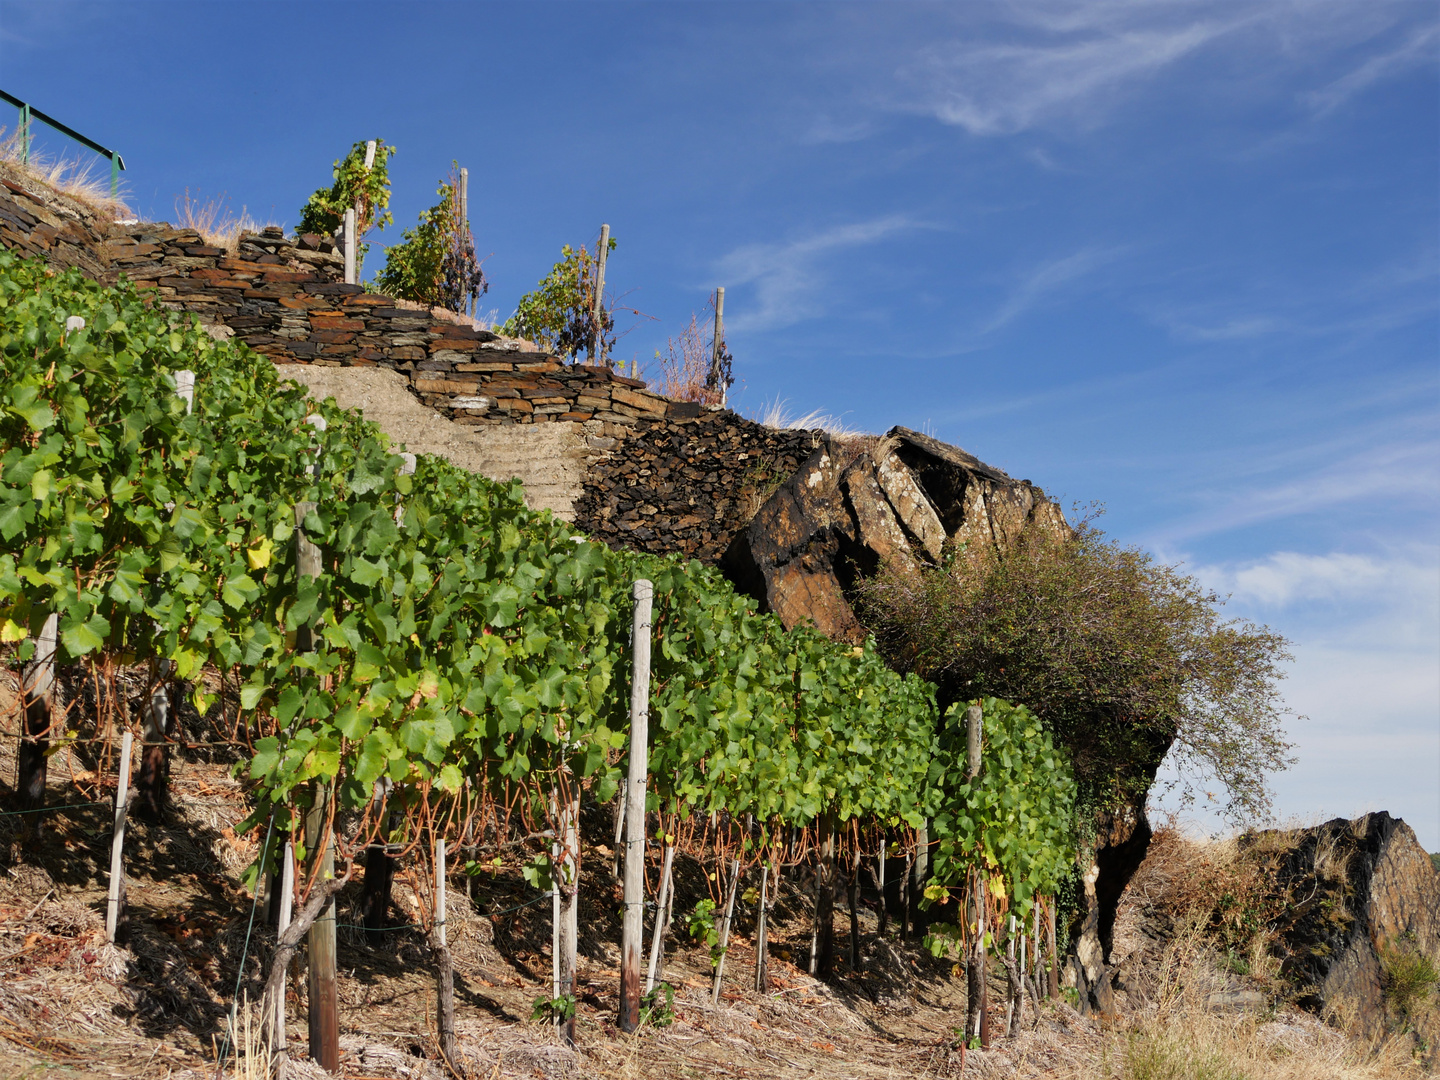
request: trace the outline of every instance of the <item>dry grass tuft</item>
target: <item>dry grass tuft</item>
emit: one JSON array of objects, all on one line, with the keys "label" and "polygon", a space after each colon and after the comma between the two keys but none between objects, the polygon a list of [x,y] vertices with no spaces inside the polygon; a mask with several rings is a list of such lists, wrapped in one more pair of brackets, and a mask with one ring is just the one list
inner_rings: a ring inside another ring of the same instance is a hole
[{"label": "dry grass tuft", "polygon": [[760,406],[760,414],[754,417],[755,422],[780,431],[823,431],[832,438],[841,440],[874,438],[874,434],[844,423],[845,419],[814,408],[803,416],[796,416],[789,408],[789,403],[778,397],[767,405]]},{"label": "dry grass tuft", "polygon": [[698,324],[696,315],[692,313],[691,320],[677,338],[668,338],[665,353],[655,352],[660,366],[660,378],[651,382],[650,389],[673,400],[697,402],[703,405],[719,405],[722,401],[720,391],[706,387],[712,363],[712,345],[705,337]]},{"label": "dry grass tuft", "polygon": [[208,245],[224,249],[232,255],[237,251],[243,233],[257,231],[259,225],[247,215],[244,205],[237,216],[229,207],[228,196],[223,192],[219,197],[201,202],[198,190],[193,200],[187,186],[183,197],[176,197],[175,206],[178,226],[198,232]]},{"label": "dry grass tuft", "polygon": [[12,131],[0,126],[0,159],[34,180],[82,204],[108,222],[133,218],[134,213],[121,197],[111,197],[108,164],[102,168],[98,158],[69,158],[38,154],[32,149],[25,163],[21,162],[21,143],[18,130]]}]

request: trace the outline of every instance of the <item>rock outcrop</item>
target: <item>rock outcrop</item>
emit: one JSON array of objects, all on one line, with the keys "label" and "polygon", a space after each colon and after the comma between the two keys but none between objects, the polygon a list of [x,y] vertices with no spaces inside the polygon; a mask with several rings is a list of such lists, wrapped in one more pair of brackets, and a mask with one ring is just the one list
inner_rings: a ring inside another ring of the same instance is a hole
[{"label": "rock outcrop", "polygon": [[1002,544],[1014,539],[1027,524],[1038,521],[1058,530],[1068,528],[1059,507],[1027,480],[1015,480],[958,448],[898,426],[870,445],[826,439],[794,474],[758,510],[747,529],[736,536],[721,563],[729,576],[789,626],[808,620],[829,637],[857,641],[863,634],[848,598],[855,580],[873,573],[882,563],[939,565],[948,546],[969,543]]},{"label": "rock outcrop", "polygon": [[1322,1014],[1352,1034],[1372,1040],[1405,1027],[1412,1029],[1433,1057],[1440,1048],[1440,1014],[1433,991],[1412,1001],[1408,1012],[1402,1016],[1403,992],[1398,990],[1394,974],[1418,957],[1440,969],[1440,875],[1408,825],[1382,811],[1350,821],[1338,818],[1313,828],[1291,831],[1269,831],[1248,835],[1242,843],[1258,848],[1281,849],[1275,864],[1275,884],[1287,900],[1276,946],[1281,968],[1299,1003]]}]

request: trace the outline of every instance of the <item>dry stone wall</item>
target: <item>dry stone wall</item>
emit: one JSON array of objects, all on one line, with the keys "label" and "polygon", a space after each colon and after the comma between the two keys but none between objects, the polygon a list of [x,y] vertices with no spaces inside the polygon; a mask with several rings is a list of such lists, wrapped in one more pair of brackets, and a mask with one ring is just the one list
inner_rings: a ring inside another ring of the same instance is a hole
[{"label": "dry stone wall", "polygon": [[0,244],[25,257],[44,257],[51,266],[61,269],[77,267],[90,278],[103,279],[108,271],[103,250],[108,226],[91,206],[37,183],[21,170],[5,162],[0,162]]}]

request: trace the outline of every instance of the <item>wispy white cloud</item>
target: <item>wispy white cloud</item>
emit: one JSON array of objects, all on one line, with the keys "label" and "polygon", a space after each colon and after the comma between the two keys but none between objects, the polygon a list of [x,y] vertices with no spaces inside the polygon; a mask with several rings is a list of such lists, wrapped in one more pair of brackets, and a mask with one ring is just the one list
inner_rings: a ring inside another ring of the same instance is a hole
[{"label": "wispy white cloud", "polygon": [[1049,260],[1031,269],[1013,289],[1004,303],[981,328],[981,333],[990,333],[1001,328],[1035,306],[1046,296],[1062,290],[1066,286],[1089,275],[1098,268],[1113,261],[1124,253],[1124,248],[1107,248],[1089,247],[1067,256]]},{"label": "wispy white cloud", "polygon": [[1090,125],[1121,89],[1152,75],[1250,20],[1246,18],[1226,20],[1197,20],[1173,27],[1149,28],[1090,25],[1079,27],[1057,39],[1026,43],[971,45],[960,41],[927,47],[899,74],[915,91],[912,107],[946,123],[983,136],[1012,134],[1061,117]]},{"label": "wispy white cloud", "polygon": [[[1231,275],[1214,267],[1172,268],[1170,281],[1184,280],[1186,300],[1140,301],[1139,306],[1155,322],[1182,340],[1203,342],[1249,340],[1280,335],[1335,341],[1370,336],[1433,318],[1440,312],[1440,300],[1434,289],[1440,254],[1428,238],[1420,248],[1367,272],[1354,272],[1319,287],[1308,281],[1287,282],[1273,279],[1237,286]],[[1210,300],[1188,299],[1209,292]]]},{"label": "wispy white cloud", "polygon": [[[889,108],[925,115],[978,136],[1005,136],[1036,128],[1068,126],[1086,129],[1102,124],[1113,111],[1151,91],[1168,73],[1199,54],[1224,50],[1227,58],[1213,70],[1234,72],[1239,61],[1252,92],[1301,100],[1312,116],[1322,116],[1372,86],[1433,60],[1439,27],[1433,17],[1402,4],[1324,5],[1279,2],[1247,6],[1209,0],[1119,0],[1079,4],[1040,0],[1015,0],[1003,7],[968,13],[896,64],[896,87],[883,96]],[[1342,62],[1352,66],[1337,75]]]},{"label": "wispy white cloud", "polygon": [[1232,598],[1234,603],[1256,609],[1277,609],[1312,601],[1350,601],[1385,595],[1412,597],[1421,594],[1440,594],[1440,568],[1433,552],[1394,554],[1336,552],[1315,555],[1283,550],[1258,559],[1226,564],[1204,564],[1190,570],[1204,585]]},{"label": "wispy white cloud", "polygon": [[906,216],[892,215],[866,222],[837,226],[783,243],[743,245],[724,256],[716,266],[727,286],[752,286],[754,300],[745,313],[727,321],[729,329],[751,331],[782,328],[824,314],[826,307],[822,293],[830,277],[824,257],[843,249],[875,244],[902,232],[926,226]]},{"label": "wispy white cloud", "polygon": [[1385,503],[1391,500],[1421,509],[1433,507],[1440,492],[1440,442],[1423,416],[1415,419],[1413,431],[1405,432],[1403,417],[1392,417],[1387,423],[1400,436],[1366,443],[1357,436],[1331,454],[1316,446],[1292,448],[1268,462],[1240,462],[1223,472],[1222,482],[1192,496],[1198,510],[1151,532],[1150,543],[1163,548],[1196,538],[1216,535],[1251,526],[1364,503]]},{"label": "wispy white cloud", "polygon": [[[1311,554],[1280,550],[1261,558],[1186,567],[1206,585],[1231,595],[1229,610],[1267,623],[1290,639],[1294,657],[1280,690],[1292,715],[1286,727],[1295,744],[1296,766],[1276,778],[1277,808],[1281,817],[1348,816],[1382,808],[1405,818],[1432,850],[1440,849],[1440,801],[1434,781],[1440,753],[1440,549],[1433,544],[1413,544]],[[1222,824],[1199,807],[1190,813],[1212,830]],[[1166,779],[1174,776],[1173,762],[1165,770]]]},{"label": "wispy white cloud", "polygon": [[1417,66],[1436,63],[1435,43],[1440,39],[1440,27],[1432,23],[1411,30],[1397,47],[1381,54],[1367,58],[1353,69],[1323,88],[1303,95],[1303,99],[1314,108],[1317,115],[1329,113],[1374,84],[1403,74]]}]

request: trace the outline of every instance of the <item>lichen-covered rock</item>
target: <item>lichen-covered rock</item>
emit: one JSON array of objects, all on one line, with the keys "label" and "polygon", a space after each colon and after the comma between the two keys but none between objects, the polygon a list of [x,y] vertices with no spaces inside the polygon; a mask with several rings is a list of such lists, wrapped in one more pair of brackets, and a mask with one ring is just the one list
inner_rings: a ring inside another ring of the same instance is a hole
[{"label": "lichen-covered rock", "polygon": [[1440,876],[1408,825],[1382,811],[1350,821],[1338,818],[1307,830],[1258,832],[1244,839],[1252,848],[1280,848],[1274,863],[1276,887],[1287,899],[1276,946],[1283,972],[1301,1005],[1321,1013],[1354,1035],[1373,1040],[1408,1027],[1428,1046],[1432,1064],[1440,1044],[1440,1015],[1433,992],[1418,996],[1405,1010],[1392,974],[1409,958],[1424,958],[1440,969]]},{"label": "lichen-covered rock", "polygon": [[1062,512],[1039,488],[992,468],[962,450],[898,426],[867,448],[827,439],[789,480],[774,492],[730,546],[722,563],[729,576],[790,626],[807,620],[833,639],[858,640],[863,634],[846,595],[857,578],[873,573],[882,562],[938,565],[947,544],[1010,542],[1031,520],[1066,529]]}]

